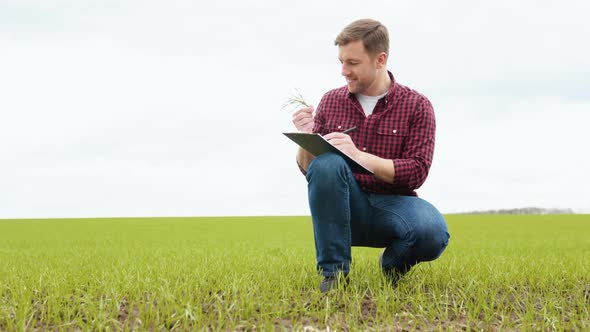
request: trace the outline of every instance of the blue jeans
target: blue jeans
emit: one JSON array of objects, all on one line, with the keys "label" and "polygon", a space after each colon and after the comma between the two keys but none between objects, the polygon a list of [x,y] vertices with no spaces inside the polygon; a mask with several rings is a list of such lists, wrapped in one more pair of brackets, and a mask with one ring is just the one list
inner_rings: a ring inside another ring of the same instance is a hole
[{"label": "blue jeans", "polygon": [[450,237],[445,220],[439,211],[428,202],[418,197],[408,196],[375,194],[363,192],[343,158],[333,153],[326,153],[315,158],[309,166],[306,176],[308,183],[308,195],[313,225],[318,270],[325,276],[333,276],[339,273],[349,274],[351,258],[351,246],[360,246],[385,248],[382,259],[382,269],[387,272],[405,273],[414,265],[420,262],[433,260],[439,257],[447,246]]}]

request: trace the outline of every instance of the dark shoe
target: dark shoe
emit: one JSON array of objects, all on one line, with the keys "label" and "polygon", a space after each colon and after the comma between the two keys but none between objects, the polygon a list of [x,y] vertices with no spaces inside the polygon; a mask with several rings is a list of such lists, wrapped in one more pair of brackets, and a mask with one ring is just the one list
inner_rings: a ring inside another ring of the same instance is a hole
[{"label": "dark shoe", "polygon": [[389,268],[384,268],[383,265],[383,251],[380,255],[379,260],[380,266],[385,276],[389,281],[392,285],[396,285],[399,280],[409,271],[410,267],[409,267],[403,271],[400,271],[393,267]]},{"label": "dark shoe", "polygon": [[322,293],[325,293],[333,289],[337,289],[340,285],[346,286],[348,282],[348,277],[343,275],[337,275],[339,276],[334,276],[324,277],[323,281],[320,284],[319,288]]}]

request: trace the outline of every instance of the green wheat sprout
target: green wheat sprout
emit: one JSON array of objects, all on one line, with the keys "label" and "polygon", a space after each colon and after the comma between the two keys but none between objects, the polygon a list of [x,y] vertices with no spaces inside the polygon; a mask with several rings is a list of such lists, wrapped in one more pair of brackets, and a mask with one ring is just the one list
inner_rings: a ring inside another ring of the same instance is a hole
[{"label": "green wheat sprout", "polygon": [[307,102],[305,100],[301,93],[296,89],[293,89],[295,90],[291,93],[289,95],[282,107],[282,109],[287,109],[292,112],[294,111],[298,108],[303,106],[304,107],[310,107],[311,105]]}]

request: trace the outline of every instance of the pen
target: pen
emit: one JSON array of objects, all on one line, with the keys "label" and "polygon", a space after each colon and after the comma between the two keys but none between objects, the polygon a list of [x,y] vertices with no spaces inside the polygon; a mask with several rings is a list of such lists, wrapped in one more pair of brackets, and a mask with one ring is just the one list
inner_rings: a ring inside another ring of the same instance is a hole
[{"label": "pen", "polygon": [[356,129],[356,127],[352,127],[350,128],[345,130],[340,133],[346,134]]}]

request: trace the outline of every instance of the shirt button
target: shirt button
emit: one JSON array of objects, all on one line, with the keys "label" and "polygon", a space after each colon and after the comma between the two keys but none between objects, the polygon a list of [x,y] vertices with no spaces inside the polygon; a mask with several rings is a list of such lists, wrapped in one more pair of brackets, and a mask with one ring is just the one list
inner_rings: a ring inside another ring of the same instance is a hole
[{"label": "shirt button", "polygon": [[366,147],[363,147],[362,150],[365,151],[366,151]]},{"label": "shirt button", "polygon": [[338,128],[339,129],[341,129],[343,127],[339,125]]},{"label": "shirt button", "polygon": [[397,130],[395,129],[393,129],[393,134],[396,134],[397,132]]}]

